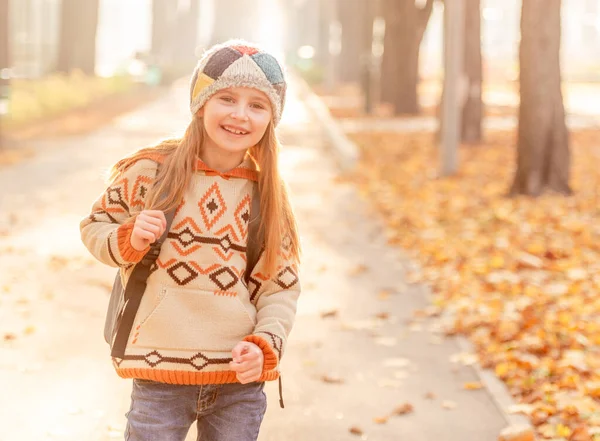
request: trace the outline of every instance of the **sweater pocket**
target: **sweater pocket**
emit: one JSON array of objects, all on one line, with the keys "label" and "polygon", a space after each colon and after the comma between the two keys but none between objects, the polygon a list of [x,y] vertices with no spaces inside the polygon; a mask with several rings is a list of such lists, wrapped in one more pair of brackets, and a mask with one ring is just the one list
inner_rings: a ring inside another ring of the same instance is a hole
[{"label": "sweater pocket", "polygon": [[252,334],[255,325],[252,315],[242,301],[236,296],[220,295],[212,291],[206,291],[195,289],[173,288],[163,288],[163,297],[149,315],[141,320],[137,340],[133,347],[140,347],[156,349],[206,351],[224,351],[228,352],[247,335]]}]

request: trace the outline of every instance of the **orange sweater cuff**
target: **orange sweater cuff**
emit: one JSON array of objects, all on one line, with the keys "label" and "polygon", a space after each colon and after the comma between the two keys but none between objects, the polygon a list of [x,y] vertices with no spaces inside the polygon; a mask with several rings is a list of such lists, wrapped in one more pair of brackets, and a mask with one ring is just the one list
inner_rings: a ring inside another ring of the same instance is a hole
[{"label": "orange sweater cuff", "polygon": [[134,225],[134,223],[128,223],[120,226],[117,230],[117,241],[119,252],[123,260],[129,263],[137,263],[142,260],[144,256],[150,248],[150,245],[145,249],[141,251],[135,250],[131,245],[130,239]]},{"label": "orange sweater cuff", "polygon": [[263,374],[276,368],[278,364],[278,360],[277,356],[271,347],[266,340],[259,336],[255,335],[251,335],[244,338],[244,342],[245,341],[255,344],[262,350],[264,357]]}]

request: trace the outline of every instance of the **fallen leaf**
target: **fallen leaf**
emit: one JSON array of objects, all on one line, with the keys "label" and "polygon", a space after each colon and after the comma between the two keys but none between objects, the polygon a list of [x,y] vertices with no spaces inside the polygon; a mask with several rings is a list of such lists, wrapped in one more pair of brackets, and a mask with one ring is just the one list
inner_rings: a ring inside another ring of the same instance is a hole
[{"label": "fallen leaf", "polygon": [[342,378],[334,376],[327,375],[323,375],[322,377],[321,375],[321,381],[332,384],[342,384],[345,382]]},{"label": "fallen leaf", "polygon": [[16,339],[17,338],[15,334],[10,333],[6,333],[3,338],[4,338],[4,341],[11,341]]},{"label": "fallen leaf", "polygon": [[373,418],[373,421],[377,424],[384,424],[388,422],[389,418],[388,416],[384,416],[382,417],[377,417]]},{"label": "fallen leaf", "polygon": [[388,320],[390,316],[389,313],[385,312],[381,312],[377,314],[376,313],[375,317],[382,320]]},{"label": "fallen leaf", "polygon": [[593,441],[594,439],[591,434],[587,427],[582,425],[574,429],[569,439],[569,441]]},{"label": "fallen leaf", "polygon": [[380,300],[386,300],[390,298],[391,292],[388,290],[384,290],[386,289],[379,291],[377,298]]},{"label": "fallen leaf", "polygon": [[369,268],[365,265],[361,264],[359,265],[358,265],[351,270],[349,271],[348,275],[353,277],[356,276],[360,275],[368,271]]},{"label": "fallen leaf", "polygon": [[465,390],[478,390],[483,388],[484,387],[482,383],[480,382],[468,382],[463,385],[463,386]]},{"label": "fallen leaf", "polygon": [[502,430],[499,436],[498,441],[534,441],[535,437],[534,433],[531,427],[527,425],[512,425]]},{"label": "fallen leaf", "polygon": [[331,310],[329,311],[321,312],[320,317],[323,318],[332,318],[337,317],[338,313],[338,310]]},{"label": "fallen leaf", "polygon": [[432,392],[427,392],[424,397],[427,399],[434,400],[436,397],[436,395]]},{"label": "fallen leaf", "polygon": [[356,426],[354,426],[349,429],[349,430],[351,434],[358,435],[362,435],[363,433],[362,429]]},{"label": "fallen leaf", "polygon": [[33,334],[36,330],[35,326],[29,326],[24,329],[24,333],[25,335],[29,335]]},{"label": "fallen leaf", "polygon": [[408,403],[404,403],[393,410],[392,414],[397,416],[404,415],[414,412],[414,408],[412,404]]}]

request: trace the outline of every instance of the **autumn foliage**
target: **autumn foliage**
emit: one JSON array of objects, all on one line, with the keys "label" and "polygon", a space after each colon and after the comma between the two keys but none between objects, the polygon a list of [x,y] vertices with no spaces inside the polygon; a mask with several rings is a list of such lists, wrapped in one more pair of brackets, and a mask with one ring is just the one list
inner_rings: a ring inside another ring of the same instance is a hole
[{"label": "autumn foliage", "polygon": [[353,178],[367,197],[375,203],[387,223],[390,243],[409,251],[420,264],[420,271],[408,275],[411,281],[429,283],[434,295],[433,307],[428,310],[429,315],[438,316],[447,334],[466,334],[474,341],[481,365],[494,370],[522,406],[519,411],[529,416],[542,440],[555,438],[581,441],[600,440],[600,134],[592,130],[572,134],[573,182],[574,195],[569,197],[548,194],[538,198],[507,197],[515,165],[514,132],[489,133],[486,145],[460,148],[460,174],[450,178],[437,178],[438,158],[432,134],[367,133],[351,135],[362,151],[362,160]]}]

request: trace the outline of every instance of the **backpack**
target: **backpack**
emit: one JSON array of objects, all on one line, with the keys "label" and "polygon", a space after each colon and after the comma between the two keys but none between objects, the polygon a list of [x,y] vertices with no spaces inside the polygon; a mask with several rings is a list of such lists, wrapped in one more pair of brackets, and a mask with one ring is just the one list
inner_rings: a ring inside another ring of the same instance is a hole
[{"label": "backpack", "polygon": [[[158,257],[162,244],[167,237],[174,218],[175,210],[171,210],[165,214],[167,225],[163,234],[150,248],[148,252],[140,262],[136,264],[128,280],[127,286],[123,287],[119,270],[116,275],[111,294],[105,321],[104,338],[111,348],[111,356],[123,359],[125,350],[131,331],[136,314],[146,287],[147,279],[150,274],[151,268]],[[244,282],[248,285],[251,273],[259,259],[263,246],[264,235],[260,226],[260,196],[258,190],[258,184],[254,183],[248,228],[248,241],[246,249],[247,265],[244,275]]]}]

